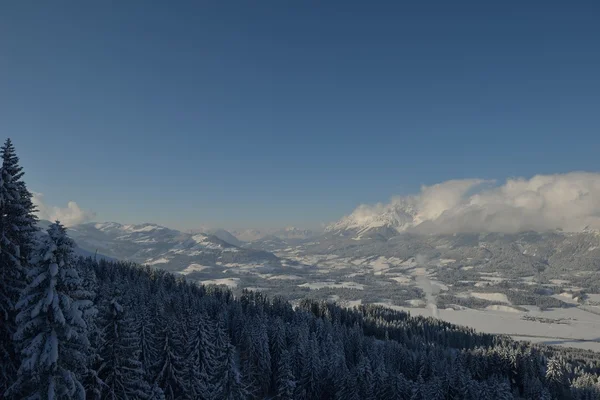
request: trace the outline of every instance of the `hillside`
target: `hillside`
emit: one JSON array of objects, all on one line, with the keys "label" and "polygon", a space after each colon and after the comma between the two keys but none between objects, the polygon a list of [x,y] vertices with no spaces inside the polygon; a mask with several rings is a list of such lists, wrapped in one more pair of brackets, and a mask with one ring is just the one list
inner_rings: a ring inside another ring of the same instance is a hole
[{"label": "hillside", "polygon": [[197,286],[178,279],[171,274],[129,264],[87,260],[77,264],[85,276],[96,275],[96,296],[94,301],[105,316],[111,306],[118,303],[124,317],[116,321],[127,329],[140,352],[139,359],[149,387],[154,381],[168,399],[192,393],[210,393],[209,398],[258,399],[275,397],[283,399],[413,399],[552,398],[591,398],[600,395],[597,376],[600,371],[600,357],[596,354],[529,345],[498,336],[479,334],[469,329],[375,306],[370,306],[349,310],[325,302],[302,301],[296,309],[280,299],[269,299],[258,293],[245,292],[237,299],[227,290]]}]

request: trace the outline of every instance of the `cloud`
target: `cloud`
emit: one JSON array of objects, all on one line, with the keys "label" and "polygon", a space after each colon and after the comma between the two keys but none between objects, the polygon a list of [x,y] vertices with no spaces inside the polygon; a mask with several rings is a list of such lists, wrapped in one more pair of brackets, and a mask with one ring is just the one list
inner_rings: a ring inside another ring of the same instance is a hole
[{"label": "cloud", "polygon": [[66,207],[63,208],[59,207],[46,205],[43,200],[43,194],[34,192],[33,195],[32,200],[37,209],[37,216],[41,219],[52,221],[56,221],[57,220],[67,227],[90,221],[95,218],[96,214],[92,211],[82,209],[75,201],[69,201]]},{"label": "cloud", "polygon": [[452,180],[429,186],[423,186],[419,194],[394,198],[387,204],[361,205],[349,216],[342,220],[365,223],[394,220],[399,214],[410,217],[405,223],[396,225],[399,229],[420,233],[502,232],[511,233],[531,230],[542,231],[557,229],[568,231],[580,231],[587,227],[600,230],[600,173],[572,172],[573,173],[550,175],[538,175],[531,178],[512,178],[499,185],[494,182],[478,179]]}]

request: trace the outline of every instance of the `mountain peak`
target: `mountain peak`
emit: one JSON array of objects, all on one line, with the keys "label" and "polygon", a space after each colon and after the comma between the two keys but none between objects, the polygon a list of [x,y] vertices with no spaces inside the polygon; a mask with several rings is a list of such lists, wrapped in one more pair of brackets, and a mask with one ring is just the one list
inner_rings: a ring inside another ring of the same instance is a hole
[{"label": "mountain peak", "polygon": [[390,229],[400,232],[405,230],[410,227],[414,226],[418,218],[418,212],[415,202],[407,198],[398,198],[387,204],[378,204],[374,207],[361,205],[350,214],[344,217],[338,221],[326,227],[325,232],[349,231],[356,231],[359,235],[370,230],[383,228]]}]

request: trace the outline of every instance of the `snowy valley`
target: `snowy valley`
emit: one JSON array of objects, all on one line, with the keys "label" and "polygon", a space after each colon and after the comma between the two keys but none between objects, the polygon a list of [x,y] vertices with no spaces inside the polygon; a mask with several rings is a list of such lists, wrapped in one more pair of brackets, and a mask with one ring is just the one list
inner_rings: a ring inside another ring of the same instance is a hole
[{"label": "snowy valley", "polygon": [[215,230],[213,235],[202,233],[189,234],[152,224],[124,225],[113,223],[92,223],[71,227],[70,234],[83,249],[123,260],[128,260],[173,272],[197,283],[223,285],[239,294],[244,290],[260,291],[269,296],[280,296],[295,303],[305,298],[329,301],[350,307],[362,304],[375,304],[417,315],[432,316],[489,333],[507,334],[519,339],[600,351],[600,234],[594,231],[567,233],[559,231],[540,233],[425,234],[406,232],[407,226],[413,226],[414,210],[403,206],[359,222],[350,216],[328,226],[324,233],[307,237],[286,235],[284,230],[246,243],[236,238],[237,246],[224,240],[234,236],[225,230]]}]

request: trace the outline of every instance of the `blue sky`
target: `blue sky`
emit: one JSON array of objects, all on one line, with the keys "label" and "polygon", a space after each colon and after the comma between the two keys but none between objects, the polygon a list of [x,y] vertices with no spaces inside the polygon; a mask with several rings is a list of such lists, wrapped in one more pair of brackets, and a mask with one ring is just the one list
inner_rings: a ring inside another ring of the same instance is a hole
[{"label": "blue sky", "polygon": [[69,200],[96,212],[96,219],[135,222],[151,221],[185,229],[205,225],[235,227],[314,226],[340,218],[359,204],[388,200],[392,195],[418,192],[420,185],[471,177],[503,180],[510,177],[584,170],[597,172],[600,158],[600,5],[597,1],[549,2],[467,2],[263,1],[259,2],[141,1],[115,2],[4,2],[0,7],[0,131],[14,140],[26,171],[29,189],[43,193],[45,203],[64,207]]}]

